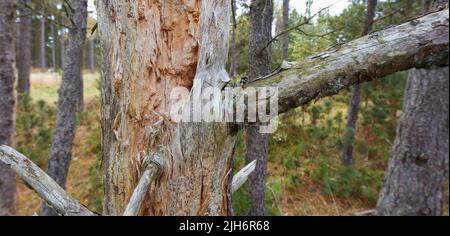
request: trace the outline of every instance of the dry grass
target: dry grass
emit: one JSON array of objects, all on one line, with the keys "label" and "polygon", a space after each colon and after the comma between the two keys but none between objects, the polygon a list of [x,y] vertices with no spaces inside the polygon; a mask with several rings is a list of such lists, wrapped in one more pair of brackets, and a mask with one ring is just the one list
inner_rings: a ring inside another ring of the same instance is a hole
[{"label": "dry grass", "polygon": [[[30,79],[31,81],[31,97],[35,100],[43,100],[52,105],[56,104],[58,97],[58,90],[60,86],[61,80],[61,73],[41,72],[33,72]],[[99,74],[84,73],[83,77],[84,81],[84,92],[85,100],[88,101],[93,99],[99,96],[98,83],[99,78]]]}]

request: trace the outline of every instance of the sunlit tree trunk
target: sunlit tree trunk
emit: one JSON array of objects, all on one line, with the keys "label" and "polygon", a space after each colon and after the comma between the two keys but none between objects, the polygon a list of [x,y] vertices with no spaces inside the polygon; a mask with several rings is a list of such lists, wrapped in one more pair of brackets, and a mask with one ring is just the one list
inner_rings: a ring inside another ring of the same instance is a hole
[{"label": "sunlit tree trunk", "polygon": [[[13,145],[13,138],[15,122],[15,102],[14,87],[15,79],[14,70],[15,50],[14,43],[16,8],[16,2],[13,0],[2,0],[0,3],[0,145]],[[0,161],[0,216],[15,214],[15,197],[16,187],[14,174],[7,165]]]},{"label": "sunlit tree trunk", "polygon": [[[87,4],[87,0],[71,0],[70,3],[74,10],[71,16],[73,24],[69,31],[68,56],[64,69],[62,83],[59,91],[58,110],[51,151],[48,162],[47,172],[61,187],[65,187],[68,172],[72,156],[72,147],[75,131],[75,120],[78,97],[78,90],[81,68],[82,51],[86,36]],[[57,215],[55,210],[44,204],[41,210],[41,215]]]}]

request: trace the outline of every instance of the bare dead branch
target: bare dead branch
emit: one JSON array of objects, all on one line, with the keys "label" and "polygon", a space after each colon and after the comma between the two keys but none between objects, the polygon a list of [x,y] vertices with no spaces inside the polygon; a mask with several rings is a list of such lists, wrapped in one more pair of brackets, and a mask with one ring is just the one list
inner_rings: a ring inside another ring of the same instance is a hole
[{"label": "bare dead branch", "polygon": [[247,180],[250,174],[255,170],[256,166],[256,160],[255,160],[246,166],[241,170],[233,177],[232,186],[232,193],[235,193],[239,188],[243,186]]},{"label": "bare dead branch", "polygon": [[0,160],[11,167],[33,190],[59,213],[65,216],[96,216],[96,214],[91,211],[67,194],[57,183],[35,164],[26,157],[12,148],[7,146],[2,145],[0,148]]},{"label": "bare dead branch", "polygon": [[152,184],[159,172],[162,168],[162,160],[159,155],[156,154],[151,156],[147,156],[144,160],[143,166],[144,166],[142,175],[137,186],[134,191],[123,215],[126,216],[138,216],[142,203],[143,202],[151,184]]}]

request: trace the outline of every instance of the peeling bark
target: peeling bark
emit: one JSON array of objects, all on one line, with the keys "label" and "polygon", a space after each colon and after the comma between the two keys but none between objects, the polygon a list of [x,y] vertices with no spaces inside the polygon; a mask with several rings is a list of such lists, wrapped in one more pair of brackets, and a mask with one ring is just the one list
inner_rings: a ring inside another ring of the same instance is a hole
[{"label": "peeling bark", "polygon": [[[13,138],[15,122],[15,105],[14,84],[15,82],[14,67],[15,54],[14,43],[15,21],[16,5],[14,0],[2,0],[0,3],[0,85],[0,145],[4,144],[11,145],[13,144]],[[13,215],[15,212],[15,195],[16,187],[14,174],[7,165],[0,161],[0,216],[5,215]]]}]

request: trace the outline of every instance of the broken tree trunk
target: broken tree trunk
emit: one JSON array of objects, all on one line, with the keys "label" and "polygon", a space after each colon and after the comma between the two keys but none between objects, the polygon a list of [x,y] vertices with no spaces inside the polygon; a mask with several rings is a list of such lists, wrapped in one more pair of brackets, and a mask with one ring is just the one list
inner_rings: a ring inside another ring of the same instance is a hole
[{"label": "broken tree trunk", "polygon": [[[231,161],[240,128],[234,124],[220,123],[184,123],[174,124],[166,115],[170,108],[169,95],[172,89],[179,86],[190,89],[192,93],[206,85],[222,87],[228,79],[224,67],[226,59],[231,2],[227,0],[197,1],[130,1],[112,0],[97,2],[99,26],[103,52],[102,101],[103,163],[105,176],[105,215],[122,215],[140,178],[143,158],[161,149],[164,170],[150,186],[139,215],[227,215],[229,211],[229,194]],[[280,112],[304,105],[315,99],[334,94],[345,88],[402,70],[432,65],[448,65],[448,11],[441,11],[362,38],[347,44],[332,48],[325,52],[272,75],[258,79],[246,86],[274,86],[279,88]],[[153,127],[158,120],[163,120],[162,125]]]}]

